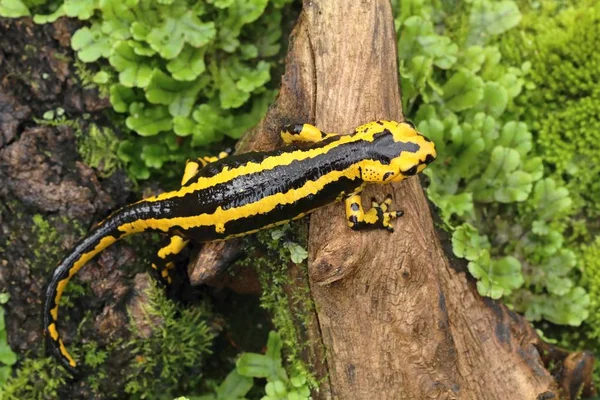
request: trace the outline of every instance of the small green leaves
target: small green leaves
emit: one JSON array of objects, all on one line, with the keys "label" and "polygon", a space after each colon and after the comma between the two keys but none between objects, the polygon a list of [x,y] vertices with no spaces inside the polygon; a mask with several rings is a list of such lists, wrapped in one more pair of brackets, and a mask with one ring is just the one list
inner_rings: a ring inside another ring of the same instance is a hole
[{"label": "small green leaves", "polygon": [[179,18],[170,17],[166,19],[164,23],[159,26],[152,29],[146,39],[150,46],[164,58],[170,60],[178,56],[183,49],[185,43],[189,43],[192,46],[198,48],[207,44],[215,37],[216,33],[215,27],[213,22],[204,23],[198,17],[194,15],[192,11],[189,11]]},{"label": "small green leaves", "polygon": [[110,89],[110,101],[115,111],[122,113],[127,112],[130,104],[137,100],[141,100],[135,94],[133,89],[129,88],[120,84],[113,84]]},{"label": "small green leaves", "polygon": [[482,79],[471,72],[464,70],[456,72],[442,87],[443,93],[443,98],[447,107],[453,111],[460,111],[476,106],[483,97],[483,88],[484,84]]},{"label": "small green leaves", "polygon": [[73,50],[77,51],[78,58],[82,61],[87,63],[96,61],[101,57],[108,58],[111,51],[111,43],[110,38],[105,36],[98,25],[92,25],[91,28],[85,27],[80,29],[73,35],[71,43]]},{"label": "small green leaves", "polygon": [[190,81],[195,80],[198,76],[204,72],[206,68],[204,60],[205,49],[201,48],[197,49],[187,45],[182,52],[174,59],[168,62],[166,68],[176,80],[185,81]]},{"label": "small green leaves", "polygon": [[126,41],[122,41],[113,49],[109,59],[111,65],[119,72],[119,82],[126,87],[138,87],[145,88],[149,83],[152,76],[153,70],[152,66],[148,63],[146,58],[136,54]]},{"label": "small green leaves", "polygon": [[[5,321],[5,312],[4,307],[0,306],[0,395],[1,393],[1,387],[8,377],[12,368],[9,368],[17,362],[17,355],[13,352],[8,343]],[[9,299],[9,293],[0,293],[0,305],[2,305],[7,303]]]},{"label": "small green leaves", "polygon": [[65,0],[63,7],[64,12],[66,16],[82,20],[86,20],[90,18],[93,14],[95,10],[96,6],[96,0]]},{"label": "small green leaves", "polygon": [[29,10],[27,6],[20,0],[0,0],[0,16],[4,17],[13,18],[25,17],[31,15]]},{"label": "small green leaves", "polygon": [[532,321],[538,321],[543,318],[553,323],[562,325],[579,326],[588,317],[589,313],[588,308],[590,304],[590,297],[582,287],[575,287],[563,296],[535,295],[530,293],[520,293],[518,298],[521,305],[520,310],[525,312],[525,317]]},{"label": "small green leaves", "polygon": [[127,127],[135,131],[142,136],[152,136],[164,131],[169,131],[172,127],[172,117],[165,106],[147,106],[145,103],[137,102],[130,104],[129,111],[130,115],[126,120]]},{"label": "small green leaves", "polygon": [[521,165],[521,158],[517,150],[500,146],[496,146],[492,152],[490,161],[486,169],[480,178],[474,180],[468,187],[474,192],[474,200],[487,203],[495,201],[503,203],[517,202],[521,202],[527,199],[532,188],[533,179],[532,175],[519,169]]},{"label": "small green leaves", "polygon": [[458,257],[464,258],[470,261],[476,260],[480,258],[483,252],[490,248],[490,244],[488,238],[480,235],[476,228],[469,224],[465,223],[458,227],[454,232],[452,236],[452,243],[453,253]]},{"label": "small green leaves", "polygon": [[303,261],[308,257],[308,255],[307,251],[303,247],[296,243],[291,242],[287,242],[283,245],[290,251],[290,256],[292,261],[297,264],[299,264]]},{"label": "small green leaves", "polygon": [[190,115],[198,93],[204,84],[204,82],[199,81],[191,83],[178,81],[172,78],[157,68],[152,75],[151,80],[146,89],[146,97],[149,102],[153,104],[160,104],[169,106],[169,112],[174,117],[181,116],[186,117]]},{"label": "small green leaves", "polygon": [[485,0],[473,0],[469,18],[470,26],[470,30],[468,38],[468,43],[475,44],[483,44],[489,36],[498,35],[518,25],[521,19],[521,14],[516,3],[512,1],[508,0],[497,2],[493,2]]},{"label": "small green leaves", "polygon": [[542,220],[549,220],[557,216],[562,214],[570,208],[572,201],[566,188],[557,186],[555,182],[552,178],[547,178],[537,182],[535,186],[532,201],[539,215]]},{"label": "small green leaves", "polygon": [[476,261],[472,261],[468,265],[469,272],[478,279],[477,286],[478,292],[483,296],[487,296],[494,299],[498,299],[505,295],[509,295],[513,290],[523,286],[524,280],[521,271],[521,264],[517,259],[511,256],[507,256],[496,260],[490,259],[489,253],[486,251]]},{"label": "small green leaves", "polygon": [[271,381],[276,381],[282,379],[287,379],[287,375],[282,366],[281,353],[282,344],[281,339],[277,333],[273,331],[269,333],[269,339],[267,345],[267,351],[265,355],[253,353],[245,353],[237,360],[236,365],[237,371],[243,376],[251,377],[266,378]]}]

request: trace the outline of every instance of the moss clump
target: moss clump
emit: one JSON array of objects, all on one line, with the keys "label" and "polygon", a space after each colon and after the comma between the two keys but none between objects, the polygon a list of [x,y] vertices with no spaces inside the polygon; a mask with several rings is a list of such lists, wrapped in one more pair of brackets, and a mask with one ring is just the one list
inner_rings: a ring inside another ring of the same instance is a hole
[{"label": "moss clump", "polygon": [[85,130],[81,129],[76,129],[78,151],[85,164],[97,170],[101,177],[105,177],[109,176],[121,167],[122,163],[117,154],[119,145],[119,140],[113,131],[106,127],[100,127],[92,123]]},{"label": "moss clump", "polygon": [[[310,386],[317,387],[318,383],[310,371],[310,367],[305,364],[299,354],[310,345],[304,340],[300,340],[304,336],[301,331],[308,328],[314,308],[309,289],[306,256],[306,223],[298,222],[291,225],[285,225],[279,228],[267,231],[261,231],[253,238],[246,239],[246,251],[250,256],[239,263],[257,270],[262,289],[261,300],[261,306],[268,310],[272,317],[272,321],[282,340],[287,361],[287,367],[291,375],[305,375]],[[292,283],[289,268],[291,263],[296,263],[302,272],[300,282],[297,277]]]},{"label": "moss clump", "polygon": [[593,218],[600,215],[600,185],[597,178],[600,173],[600,89],[597,84],[600,79],[600,55],[595,45],[600,39],[600,3],[584,0],[565,8],[560,6],[559,2],[544,2],[540,11],[531,11],[524,19],[521,29],[508,35],[502,42],[503,56],[518,63],[528,61],[531,65],[525,92],[516,99],[513,111],[528,122],[533,129],[540,153],[555,180],[565,183],[574,200],[575,210]]},{"label": "moss clump", "polygon": [[[164,399],[174,398],[175,395],[197,391],[202,382],[202,364],[207,355],[211,353],[211,346],[216,332],[208,325],[212,315],[205,303],[191,307],[183,307],[168,299],[162,290],[153,284],[147,291],[148,301],[144,307],[143,321],[129,325],[134,338],[128,345],[133,356],[125,390],[135,398]],[[142,324],[151,327],[150,337],[146,337],[140,329]]]},{"label": "moss clump", "polygon": [[65,384],[68,378],[68,374],[62,367],[57,365],[56,360],[52,357],[44,358],[26,358],[22,363],[14,376],[8,379],[7,383],[0,390],[2,400],[41,400],[56,399],[60,398],[59,393],[60,388]]},{"label": "moss clump", "polygon": [[[582,339],[586,342],[583,347],[590,349],[595,352],[596,359],[600,358],[600,237],[597,237],[593,244],[581,246],[580,257],[583,266],[582,271],[582,284],[588,291],[590,298],[590,314],[577,338]],[[600,383],[600,363],[595,362],[594,381],[598,386]],[[581,338],[584,334],[585,338]]]}]

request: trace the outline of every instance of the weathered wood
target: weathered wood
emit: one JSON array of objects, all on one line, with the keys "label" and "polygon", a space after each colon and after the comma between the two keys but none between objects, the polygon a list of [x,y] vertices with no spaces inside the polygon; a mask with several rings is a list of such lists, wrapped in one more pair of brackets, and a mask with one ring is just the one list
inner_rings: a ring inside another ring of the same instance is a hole
[{"label": "weathered wood", "polygon": [[[363,195],[366,200],[373,196],[380,199],[390,192],[394,196],[394,208],[404,210],[405,215],[395,223],[395,232],[376,231],[356,233],[347,228],[343,208],[338,204],[316,212],[311,216],[309,240],[309,280],[316,311],[301,338],[312,344],[306,358],[323,382],[316,398],[361,399],[545,399],[570,398],[559,387],[589,387],[590,354],[562,355],[565,367],[575,371],[585,366],[587,373],[560,377],[560,386],[544,366],[538,349],[548,350],[528,322],[499,303],[479,296],[464,270],[450,266],[434,228],[430,211],[418,179],[411,178],[403,183],[369,188]],[[357,1],[304,1],[304,9],[293,33],[280,95],[265,119],[241,144],[244,151],[274,148],[280,143],[276,131],[285,123],[305,121],[314,123],[324,130],[346,132],[367,121],[379,118],[402,120],[394,27],[390,5],[386,0]],[[297,285],[305,284],[299,270],[292,268],[289,275]]]}]

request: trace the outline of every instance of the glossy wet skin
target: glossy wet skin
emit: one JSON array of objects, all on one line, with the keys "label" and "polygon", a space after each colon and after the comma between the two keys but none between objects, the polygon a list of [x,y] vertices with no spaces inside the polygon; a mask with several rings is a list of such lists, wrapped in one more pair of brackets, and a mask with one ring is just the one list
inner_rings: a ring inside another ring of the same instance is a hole
[{"label": "glossy wet skin", "polygon": [[436,158],[435,147],[431,141],[418,133],[410,124],[391,121],[377,121],[358,127],[351,135],[326,134],[309,125],[297,125],[298,129],[282,132],[282,138],[287,142],[310,142],[308,146],[290,146],[269,152],[255,152],[232,156],[208,164],[189,177],[181,189],[145,199],[118,210],[94,229],[58,266],[47,291],[44,320],[51,347],[66,367],[73,368],[76,364],[67,351],[58,333],[57,324],[59,300],[70,278],[91,258],[116,241],[133,233],[155,231],[176,235],[178,239],[164,249],[163,253],[168,254],[188,240],[207,242],[245,235],[269,227],[285,223],[333,202],[345,199],[349,225],[354,229],[377,227],[392,230],[391,221],[402,213],[387,210],[391,199],[365,213],[360,202],[360,192],[367,183],[383,184],[402,180],[421,171]]}]

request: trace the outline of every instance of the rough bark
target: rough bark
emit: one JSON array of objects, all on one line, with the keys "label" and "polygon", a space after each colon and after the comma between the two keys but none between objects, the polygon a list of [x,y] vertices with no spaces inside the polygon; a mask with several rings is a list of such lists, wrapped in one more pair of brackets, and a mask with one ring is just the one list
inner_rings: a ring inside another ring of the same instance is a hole
[{"label": "rough bark", "polygon": [[[313,344],[306,356],[323,382],[316,398],[363,399],[413,399],[428,398],[451,399],[533,399],[574,398],[582,391],[592,393],[590,382],[592,355],[586,352],[570,354],[543,343],[528,322],[498,302],[480,297],[464,269],[450,264],[434,228],[431,214],[418,178],[411,178],[403,183],[370,188],[362,195],[366,199],[393,194],[395,208],[405,211],[393,234],[381,231],[354,233],[347,228],[342,206],[333,205],[313,213],[310,222],[309,247],[309,275],[311,291],[317,312],[301,337]],[[304,1],[303,12],[293,33],[279,98],[263,122],[242,145],[245,150],[272,149],[278,142],[275,133],[281,124],[293,121],[310,121],[326,131],[346,132],[358,125],[375,118],[403,120],[400,101],[394,27],[390,4],[384,0],[354,2],[322,1]],[[299,282],[297,269],[292,269],[289,274]],[[552,372],[544,366],[551,361],[556,364]],[[322,357],[326,348],[326,362]]]}]

